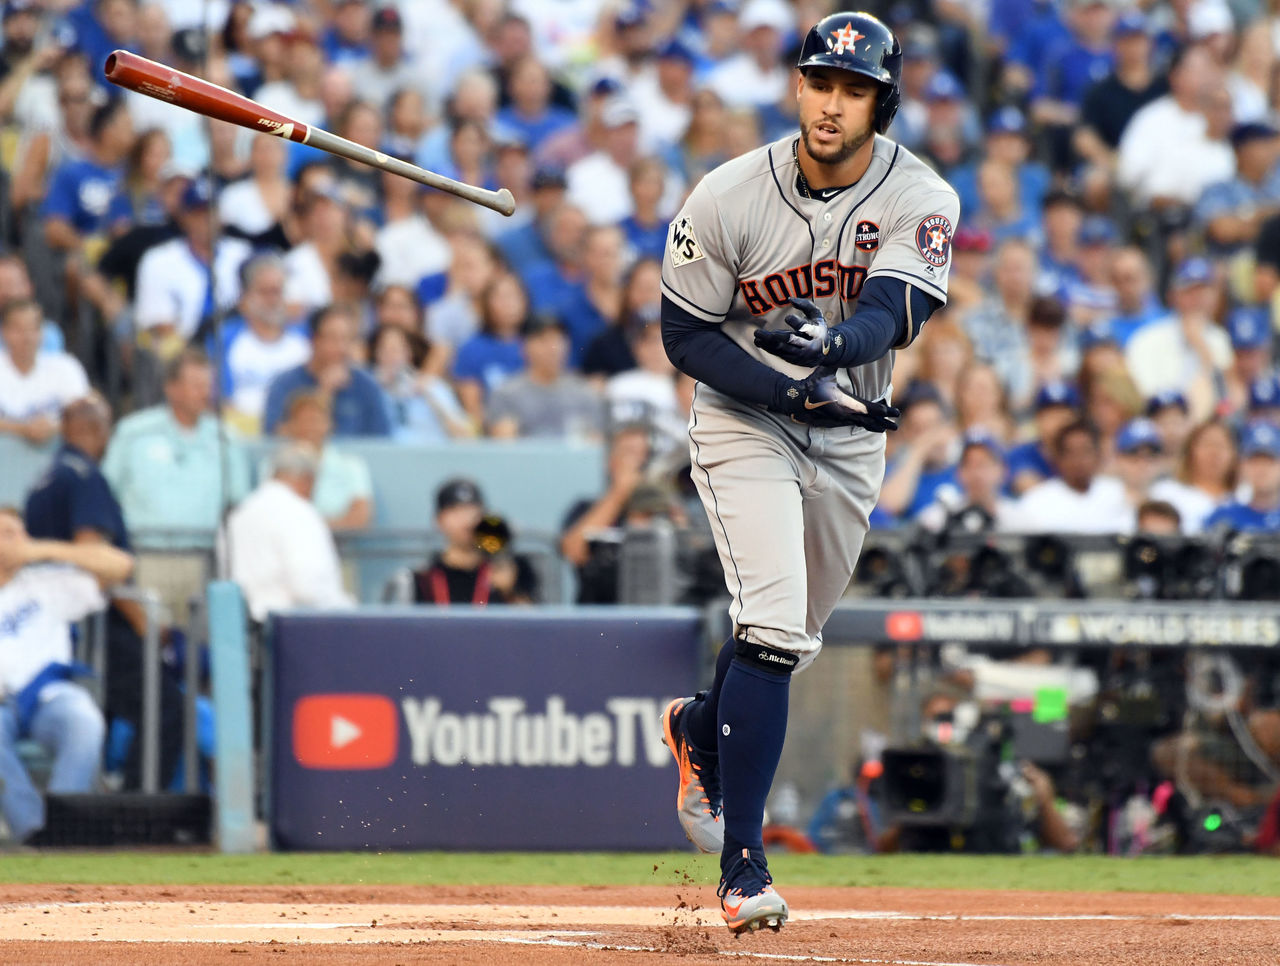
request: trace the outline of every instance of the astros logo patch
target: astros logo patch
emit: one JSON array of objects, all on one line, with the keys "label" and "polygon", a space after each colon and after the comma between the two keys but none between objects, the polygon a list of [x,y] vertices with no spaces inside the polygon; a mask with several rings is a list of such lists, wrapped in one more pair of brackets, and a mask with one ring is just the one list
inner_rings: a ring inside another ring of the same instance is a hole
[{"label": "astros logo patch", "polygon": [[918,249],[927,262],[936,267],[941,267],[948,262],[953,227],[945,216],[939,214],[927,217],[920,223],[916,233],[916,242]]},{"label": "astros logo patch", "polygon": [[856,227],[855,236],[855,246],[859,251],[870,252],[876,250],[879,244],[879,227],[876,223],[869,221],[859,221]]},{"label": "astros logo patch", "polygon": [[838,55],[852,49],[858,40],[864,39],[865,35],[860,34],[855,31],[851,23],[847,23],[841,30],[831,32],[832,40],[827,42],[832,52]]}]

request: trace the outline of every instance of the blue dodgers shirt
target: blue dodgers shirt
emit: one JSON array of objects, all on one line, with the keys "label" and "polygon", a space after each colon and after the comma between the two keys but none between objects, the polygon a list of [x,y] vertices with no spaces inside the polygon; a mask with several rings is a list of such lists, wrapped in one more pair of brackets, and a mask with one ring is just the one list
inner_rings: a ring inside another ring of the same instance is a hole
[{"label": "blue dodgers shirt", "polygon": [[[391,404],[380,386],[365,372],[352,368],[348,382],[332,398],[333,436],[391,436],[393,423]],[[282,373],[273,380],[268,390],[263,425],[266,433],[274,434],[284,417],[289,398],[297,391],[312,391],[318,388],[318,382],[304,364]]]}]

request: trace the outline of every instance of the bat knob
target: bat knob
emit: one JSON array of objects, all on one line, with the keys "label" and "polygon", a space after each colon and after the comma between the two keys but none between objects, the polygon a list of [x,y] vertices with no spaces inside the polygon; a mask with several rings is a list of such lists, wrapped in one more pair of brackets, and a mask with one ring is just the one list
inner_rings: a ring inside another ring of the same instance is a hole
[{"label": "bat knob", "polygon": [[514,198],[510,190],[506,188],[500,188],[495,195],[495,200],[494,209],[505,216],[509,216],[513,214],[516,206]]}]

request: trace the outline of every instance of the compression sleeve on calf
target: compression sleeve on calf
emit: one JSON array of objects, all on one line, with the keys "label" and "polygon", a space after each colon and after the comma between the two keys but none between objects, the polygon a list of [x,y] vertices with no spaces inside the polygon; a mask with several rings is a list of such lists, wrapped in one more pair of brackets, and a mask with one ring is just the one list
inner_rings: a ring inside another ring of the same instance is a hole
[{"label": "compression sleeve on calf", "polygon": [[755,359],[724,333],[719,324],[706,322],[683,309],[663,295],[661,306],[662,332],[664,346],[671,362],[681,371],[716,390],[741,401],[761,404],[774,411],[786,412],[782,396],[794,381]]},{"label": "compression sleeve on calf", "polygon": [[853,316],[831,329],[832,334],[841,334],[843,345],[838,348],[833,344],[827,364],[843,368],[861,365],[881,358],[892,349],[904,347],[914,340],[923,324],[941,303],[935,298],[900,279],[888,276],[876,276],[867,280],[859,295],[858,304]]}]

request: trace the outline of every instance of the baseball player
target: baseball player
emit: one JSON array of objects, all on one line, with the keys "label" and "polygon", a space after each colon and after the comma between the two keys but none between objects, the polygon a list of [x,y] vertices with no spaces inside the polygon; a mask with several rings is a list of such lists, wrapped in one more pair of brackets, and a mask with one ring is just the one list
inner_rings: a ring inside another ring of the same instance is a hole
[{"label": "baseball player", "polygon": [[679,765],[678,814],[695,846],[721,855],[720,898],[725,921],[733,932],[783,925],[788,905],[772,887],[762,845],[763,809],[784,743],[790,674],[810,664],[822,645],[822,625],[849,584],[883,477],[885,431],[896,428],[890,398],[894,351],[908,347],[932,312],[946,301],[950,243],[960,210],[956,192],[912,154],[884,136],[900,102],[901,49],[892,31],[871,15],[847,12],[830,15],[811,28],[802,45],[796,91],[800,131],[734,159],[705,175],[670,226],[662,273],[663,340],[673,364],[698,380],[689,425],[693,476],[709,518],[732,599],[733,636],[721,650],[711,689],[670,703],[663,716],[664,736]]}]

